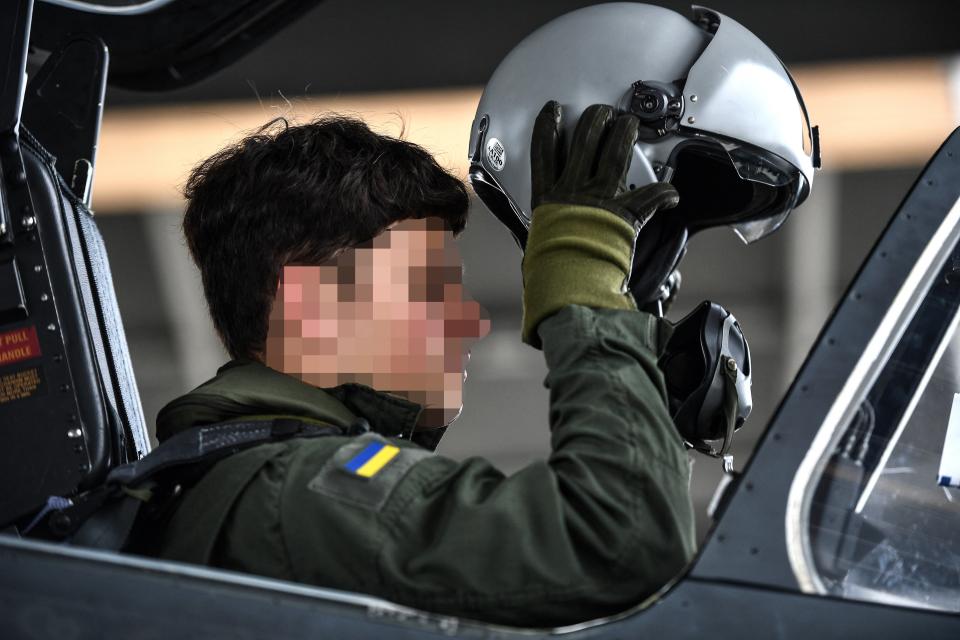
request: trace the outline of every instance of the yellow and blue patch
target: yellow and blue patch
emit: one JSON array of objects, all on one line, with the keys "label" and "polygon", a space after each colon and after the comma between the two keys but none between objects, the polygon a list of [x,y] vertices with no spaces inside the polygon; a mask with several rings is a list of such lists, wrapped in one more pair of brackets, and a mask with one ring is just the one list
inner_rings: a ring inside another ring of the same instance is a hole
[{"label": "yellow and blue patch", "polygon": [[343,467],[347,471],[355,475],[367,478],[373,477],[395,458],[400,451],[399,447],[381,442],[375,441],[370,443],[348,461]]},{"label": "yellow and blue patch", "polygon": [[431,452],[415,447],[401,446],[374,434],[366,434],[346,441],[324,462],[319,472],[308,481],[307,489],[318,494],[361,508],[378,511],[382,509],[396,488],[417,463],[432,456]]}]

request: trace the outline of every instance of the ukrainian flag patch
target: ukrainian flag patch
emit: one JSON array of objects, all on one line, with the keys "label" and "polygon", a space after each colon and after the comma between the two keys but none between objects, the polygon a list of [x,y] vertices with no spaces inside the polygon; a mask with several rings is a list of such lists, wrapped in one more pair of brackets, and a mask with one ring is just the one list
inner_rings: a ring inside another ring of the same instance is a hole
[{"label": "ukrainian flag patch", "polygon": [[401,446],[374,434],[368,434],[347,440],[323,463],[319,472],[308,481],[306,489],[356,507],[378,511],[384,507],[395,488],[418,462],[432,456],[431,452],[418,447]]},{"label": "ukrainian flag patch", "polygon": [[358,453],[351,458],[343,467],[347,471],[355,475],[366,478],[372,478],[394,459],[400,452],[399,447],[382,442],[374,441],[368,444]]}]

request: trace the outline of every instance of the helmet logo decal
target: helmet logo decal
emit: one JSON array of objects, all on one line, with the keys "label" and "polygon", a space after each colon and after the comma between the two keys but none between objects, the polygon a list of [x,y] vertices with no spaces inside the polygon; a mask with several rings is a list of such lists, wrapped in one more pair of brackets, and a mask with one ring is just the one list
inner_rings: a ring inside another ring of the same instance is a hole
[{"label": "helmet logo decal", "polygon": [[506,160],[506,153],[503,144],[496,138],[491,138],[486,142],[485,151],[486,158],[490,167],[496,171],[500,171],[504,168]]}]

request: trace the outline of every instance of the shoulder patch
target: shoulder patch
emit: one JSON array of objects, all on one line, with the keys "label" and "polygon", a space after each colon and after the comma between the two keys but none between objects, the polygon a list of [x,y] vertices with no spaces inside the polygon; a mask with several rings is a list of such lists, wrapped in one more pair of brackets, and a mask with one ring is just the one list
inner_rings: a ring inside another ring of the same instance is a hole
[{"label": "shoulder patch", "polygon": [[349,472],[364,478],[370,478],[374,476],[395,458],[400,451],[399,447],[376,441],[368,444],[345,464],[344,468]]},{"label": "shoulder patch", "polygon": [[410,468],[419,461],[432,455],[429,451],[417,448],[396,446],[378,435],[365,435],[356,438],[340,447],[307,484],[308,490],[365,508],[379,511],[384,505],[395,487]]}]

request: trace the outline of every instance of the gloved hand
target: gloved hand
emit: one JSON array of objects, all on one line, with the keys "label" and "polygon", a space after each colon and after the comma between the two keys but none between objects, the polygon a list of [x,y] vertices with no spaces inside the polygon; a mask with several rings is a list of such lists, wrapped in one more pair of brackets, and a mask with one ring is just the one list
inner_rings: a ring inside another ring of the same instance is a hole
[{"label": "gloved hand", "polygon": [[576,127],[569,155],[564,162],[560,133],[560,105],[550,100],[535,120],[531,148],[533,214],[523,262],[524,296],[523,340],[536,348],[540,345],[536,329],[539,322],[570,303],[599,308],[637,309],[627,289],[638,230],[660,209],[675,206],[679,200],[676,190],[667,183],[656,183],[631,191],[626,188],[625,181],[637,136],[639,121],[630,114],[615,117],[613,107],[595,104],[585,110]]}]

